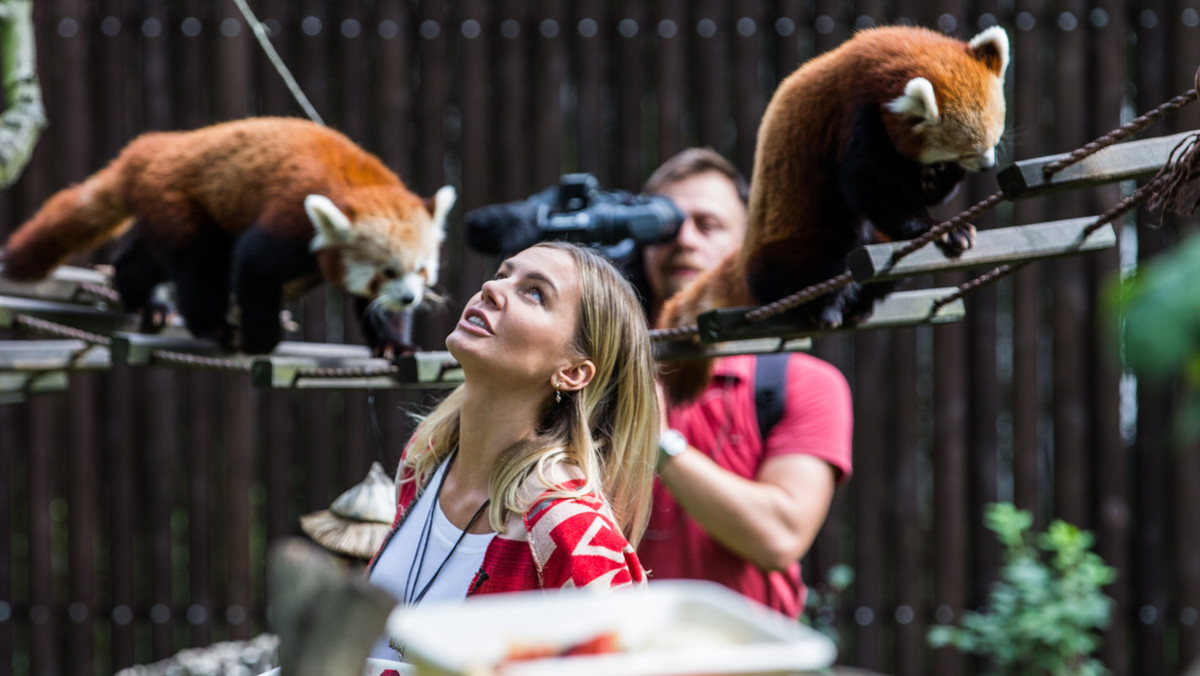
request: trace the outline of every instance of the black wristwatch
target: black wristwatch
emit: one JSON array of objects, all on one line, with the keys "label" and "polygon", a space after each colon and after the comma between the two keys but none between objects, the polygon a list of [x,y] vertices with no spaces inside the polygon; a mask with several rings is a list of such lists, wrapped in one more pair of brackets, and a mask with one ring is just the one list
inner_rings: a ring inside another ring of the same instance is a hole
[{"label": "black wristwatch", "polygon": [[659,440],[659,451],[656,466],[656,471],[660,471],[667,461],[682,454],[688,447],[688,442],[682,433],[674,429],[668,428],[661,433]]}]

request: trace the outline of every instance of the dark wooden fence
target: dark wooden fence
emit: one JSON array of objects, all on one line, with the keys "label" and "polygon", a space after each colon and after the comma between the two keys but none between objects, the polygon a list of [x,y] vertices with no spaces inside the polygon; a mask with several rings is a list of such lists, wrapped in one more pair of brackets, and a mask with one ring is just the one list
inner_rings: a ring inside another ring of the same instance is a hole
[{"label": "dark wooden fence", "polygon": [[[444,255],[448,308],[418,318],[417,341],[436,350],[462,303],[479,285],[490,261],[464,247],[460,224],[465,209],[526,197],[570,171],[592,171],[606,187],[635,189],[661,159],[690,144],[711,145],[749,171],[759,116],[776,83],[800,62],[843,41],[855,27],[911,21],[966,38],[997,21],[1008,30],[1013,48],[1008,80],[1010,126],[1000,163],[1070,150],[1189,88],[1200,61],[1200,18],[1193,2],[1016,2],[567,1],[261,0],[250,4],[271,30],[273,42],[324,119],[376,153],[424,195],[449,182],[461,188]],[[819,588],[833,564],[851,565],[857,578],[840,602],[841,662],[896,674],[973,674],[981,665],[950,651],[926,648],[925,630],[981,603],[997,571],[999,549],[980,521],[986,503],[1007,499],[1035,513],[1039,527],[1058,517],[1095,531],[1098,551],[1121,572],[1109,591],[1118,604],[1101,652],[1115,674],[1174,674],[1200,655],[1200,448],[1176,449],[1169,440],[1175,393],[1123,375],[1097,299],[1114,275],[1174,244],[1178,229],[1146,213],[1123,221],[1121,249],[1037,264],[968,298],[966,321],[942,327],[869,332],[816,342],[816,352],[842,367],[854,385],[856,404],[855,472],[806,564],[806,577]],[[385,392],[278,392],[253,389],[242,374],[115,366],[109,373],[72,375],[68,392],[0,408],[0,674],[104,673],[219,640],[249,637],[264,629],[263,551],[272,538],[298,532],[297,515],[324,507],[381,456],[392,468],[425,394]],[[230,0],[37,0],[38,61],[50,123],[21,182],[0,194],[0,234],[17,227],[51,192],[96,170],[143,130],[188,128],[247,115],[302,115]],[[1130,188],[1115,185],[1004,205],[979,221],[991,227],[1100,213]],[[318,291],[296,308],[304,341],[356,342],[360,339],[339,294]],[[1192,105],[1151,129],[1148,136],[1199,127],[1200,107]],[[974,178],[946,216],[995,191],[994,175]]]}]

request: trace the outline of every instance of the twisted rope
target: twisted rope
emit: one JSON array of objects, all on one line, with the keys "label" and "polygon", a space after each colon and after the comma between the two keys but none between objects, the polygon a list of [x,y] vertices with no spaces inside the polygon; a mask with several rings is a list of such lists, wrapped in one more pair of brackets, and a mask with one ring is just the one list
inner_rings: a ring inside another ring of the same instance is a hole
[{"label": "twisted rope", "polygon": [[398,374],[399,368],[394,365],[374,367],[318,367],[307,369],[298,369],[295,374],[295,381],[304,378],[365,378],[394,376]]},{"label": "twisted rope", "polygon": [[1195,100],[1197,96],[1197,88],[1193,88],[1175,97],[1152,110],[1128,122],[1114,130],[1086,144],[1060,159],[1046,165],[1043,169],[1045,175],[1050,176],[1106,147],[1135,134],[1143,130],[1169,113]]},{"label": "twisted rope", "polygon": [[220,357],[211,357],[160,349],[150,351],[150,355],[154,363],[160,363],[241,373],[251,373],[251,364]]},{"label": "twisted rope", "polygon": [[116,290],[110,287],[89,282],[80,282],[78,285],[78,291],[91,296],[116,304],[120,304],[120,297]]},{"label": "twisted rope", "polygon": [[111,338],[53,322],[29,315],[21,313],[13,316],[14,326],[63,338],[77,339],[93,345],[111,346]]},{"label": "twisted rope", "polygon": [[[1164,173],[1122,200],[1098,217],[1081,232],[1080,243],[1099,228],[1143,203],[1152,197],[1162,185],[1170,179],[1169,175]],[[930,316],[935,315],[942,307],[966,296],[979,289],[999,281],[1029,264],[1031,260],[1025,262],[1002,265],[959,286],[955,292],[935,300],[931,306]]]}]

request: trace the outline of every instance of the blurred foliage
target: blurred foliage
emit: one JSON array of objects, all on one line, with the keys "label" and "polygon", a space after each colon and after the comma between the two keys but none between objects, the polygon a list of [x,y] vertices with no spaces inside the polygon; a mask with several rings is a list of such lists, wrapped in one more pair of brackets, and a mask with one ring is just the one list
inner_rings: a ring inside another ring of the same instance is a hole
[{"label": "blurred foliage", "polygon": [[997,675],[1094,676],[1108,672],[1092,655],[1098,644],[1096,631],[1108,625],[1114,602],[1099,589],[1115,580],[1116,572],[1091,550],[1093,535],[1061,520],[1052,523],[1046,533],[1038,535],[1029,532],[1033,520],[1028,512],[1016,509],[1011,503],[990,504],[984,518],[988,528],[996,533],[1005,550],[1003,566],[983,611],[965,613],[959,627],[945,625],[932,628],[927,637],[934,647],[948,646],[989,659]]},{"label": "blurred foliage", "polygon": [[836,623],[845,593],[851,585],[855,576],[853,567],[843,564],[835,564],[827,570],[825,580],[810,586],[804,610],[801,619],[802,623],[815,629],[828,637],[841,647]]},{"label": "blurred foliage", "polygon": [[1110,283],[1106,296],[1108,311],[1118,319],[1108,324],[1120,326],[1123,361],[1136,375],[1149,381],[1170,383],[1177,378],[1182,379],[1182,396],[1176,420],[1176,433],[1181,441],[1200,438],[1200,236],[1192,235],[1170,250],[1141,266],[1136,274]]}]

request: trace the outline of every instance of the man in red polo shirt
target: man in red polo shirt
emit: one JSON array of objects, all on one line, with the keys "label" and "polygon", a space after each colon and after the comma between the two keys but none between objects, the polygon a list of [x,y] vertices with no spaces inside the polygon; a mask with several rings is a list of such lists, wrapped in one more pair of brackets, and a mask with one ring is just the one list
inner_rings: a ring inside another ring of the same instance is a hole
[{"label": "man in red polo shirt", "polygon": [[[852,409],[848,383],[837,368],[810,355],[795,352],[786,361],[786,384],[781,415],[764,439],[760,433],[755,403],[756,356],[725,357],[716,362],[712,383],[697,401],[668,411],[668,427],[660,442],[660,470],[654,493],[654,512],[638,553],[652,580],[675,578],[704,579],[719,582],[790,616],[798,618],[804,607],[806,592],[799,565],[826,518],[836,486],[848,479],[851,472]],[[710,149],[689,149],[668,160],[647,181],[646,192],[670,196],[688,217],[673,240],[644,248],[639,262],[650,316],[655,318],[664,300],[741,246],[746,227],[747,184],[730,163]]]}]

